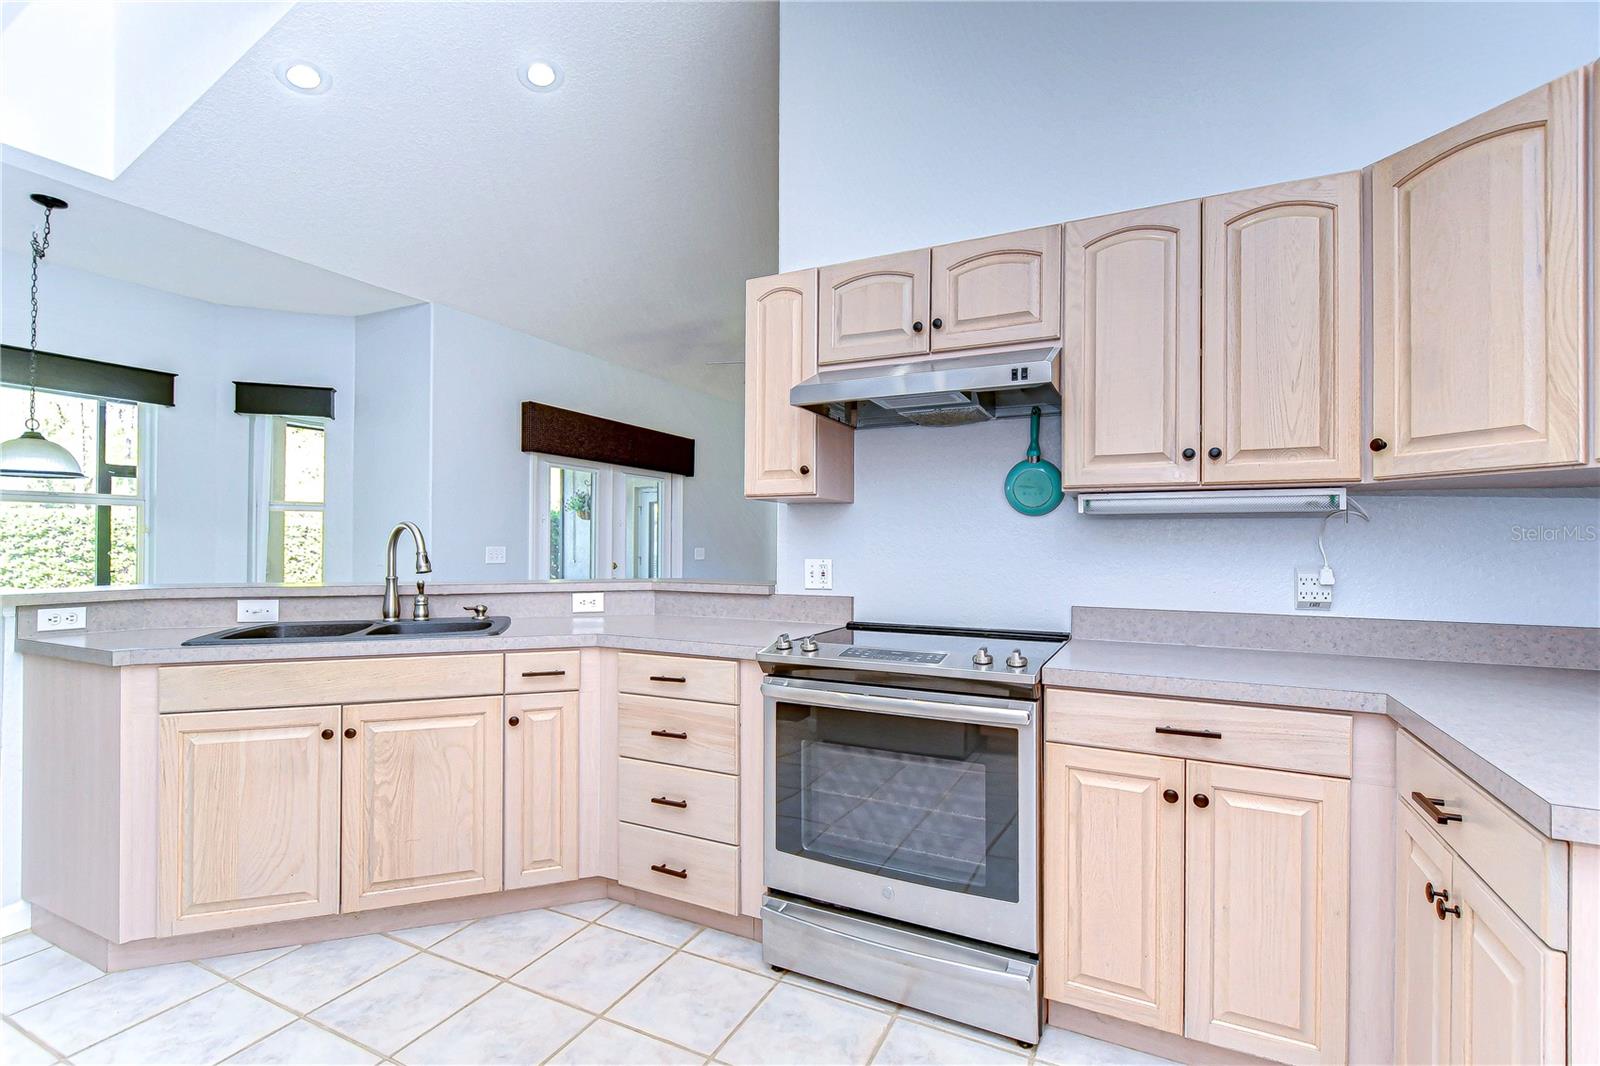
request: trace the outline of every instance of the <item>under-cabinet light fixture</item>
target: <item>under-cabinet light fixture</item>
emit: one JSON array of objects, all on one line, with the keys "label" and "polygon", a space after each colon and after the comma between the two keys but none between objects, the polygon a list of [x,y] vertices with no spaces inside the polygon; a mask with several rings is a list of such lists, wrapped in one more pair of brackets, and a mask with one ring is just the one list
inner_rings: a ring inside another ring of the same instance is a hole
[{"label": "under-cabinet light fixture", "polygon": [[1082,493],[1077,496],[1078,513],[1093,516],[1181,516],[1187,515],[1286,516],[1301,515],[1318,516],[1341,512],[1347,508],[1345,488],[1317,489],[1111,493]]}]

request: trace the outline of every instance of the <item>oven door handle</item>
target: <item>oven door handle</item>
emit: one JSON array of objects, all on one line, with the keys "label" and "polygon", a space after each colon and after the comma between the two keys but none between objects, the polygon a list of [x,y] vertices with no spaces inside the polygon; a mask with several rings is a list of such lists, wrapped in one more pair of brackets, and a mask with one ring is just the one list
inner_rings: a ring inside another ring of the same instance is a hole
[{"label": "oven door handle", "polygon": [[991,725],[1021,729],[1031,726],[1034,714],[1029,710],[986,707],[967,704],[936,702],[906,697],[893,697],[822,689],[782,686],[763,683],[762,690],[767,697],[801,705],[824,707],[970,724]]}]

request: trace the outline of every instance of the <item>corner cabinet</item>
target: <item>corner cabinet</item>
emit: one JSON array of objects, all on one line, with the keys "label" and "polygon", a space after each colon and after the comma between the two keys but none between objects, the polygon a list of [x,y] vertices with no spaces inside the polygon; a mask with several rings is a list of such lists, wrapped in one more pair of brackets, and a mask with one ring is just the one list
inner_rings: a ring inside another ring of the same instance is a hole
[{"label": "corner cabinet", "polygon": [[1198,200],[1065,223],[1063,230],[1063,484],[1069,488],[1197,486],[1200,478],[1200,326],[1201,210]]},{"label": "corner cabinet", "polygon": [[750,280],[746,288],[745,432],[745,495],[751,498],[824,502],[850,502],[853,497],[853,429],[789,404],[790,389],[817,372],[818,270],[812,269]]},{"label": "corner cabinet", "polygon": [[1571,465],[1586,461],[1582,428],[1586,414],[1584,330],[1584,72],[1579,70],[1373,165],[1373,476],[1378,479]]}]

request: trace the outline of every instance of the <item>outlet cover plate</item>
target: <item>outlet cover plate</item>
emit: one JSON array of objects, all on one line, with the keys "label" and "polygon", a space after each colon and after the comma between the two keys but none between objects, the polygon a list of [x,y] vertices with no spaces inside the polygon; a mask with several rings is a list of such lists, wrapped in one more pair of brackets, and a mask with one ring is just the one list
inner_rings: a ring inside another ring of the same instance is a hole
[{"label": "outlet cover plate", "polygon": [[604,608],[604,593],[600,592],[572,593],[572,613],[589,613],[602,612]]},{"label": "outlet cover plate", "polygon": [[486,546],[484,560],[485,564],[505,564],[507,560],[507,550],[505,546]]},{"label": "outlet cover plate", "polygon": [[805,562],[804,585],[805,590],[831,590],[833,586],[832,581],[832,568],[831,559],[819,559],[807,558]]},{"label": "outlet cover plate", "polygon": [[1297,610],[1330,610],[1333,601],[1334,586],[1321,584],[1319,569],[1301,568],[1295,571],[1295,605]]},{"label": "outlet cover plate", "polygon": [[36,627],[39,632],[81,629],[86,626],[87,607],[83,606],[52,606],[38,609],[36,616]]},{"label": "outlet cover plate", "polygon": [[275,599],[241,599],[237,602],[236,620],[240,623],[267,623],[279,621],[279,601]]}]

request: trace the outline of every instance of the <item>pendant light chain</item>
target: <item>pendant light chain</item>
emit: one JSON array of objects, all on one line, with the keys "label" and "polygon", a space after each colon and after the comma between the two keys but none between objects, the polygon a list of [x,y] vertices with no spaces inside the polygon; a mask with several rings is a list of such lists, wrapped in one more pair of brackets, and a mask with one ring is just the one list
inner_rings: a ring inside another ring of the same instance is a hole
[{"label": "pendant light chain", "polygon": [[40,260],[45,257],[50,241],[50,227],[52,207],[47,205],[45,209],[45,216],[42,236],[37,231],[29,235],[32,251],[30,305],[31,312],[30,329],[29,398],[29,414],[24,426],[28,431],[37,432],[39,425],[36,415],[36,390],[38,314],[38,269]]}]

